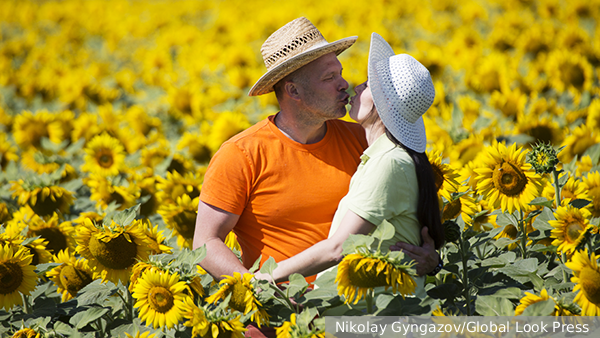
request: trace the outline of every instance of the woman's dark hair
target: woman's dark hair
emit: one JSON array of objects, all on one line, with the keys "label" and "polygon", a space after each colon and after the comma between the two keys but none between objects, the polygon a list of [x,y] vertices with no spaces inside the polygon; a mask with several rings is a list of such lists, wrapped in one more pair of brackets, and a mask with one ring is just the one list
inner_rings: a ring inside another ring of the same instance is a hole
[{"label": "woman's dark hair", "polygon": [[386,136],[395,144],[403,148],[410,156],[414,162],[418,184],[418,190],[419,194],[418,199],[417,216],[421,227],[427,226],[429,235],[434,241],[436,249],[440,249],[444,242],[444,229],[441,222],[441,214],[438,200],[437,191],[433,169],[426,154],[417,152],[405,146],[392,135],[386,128]]}]

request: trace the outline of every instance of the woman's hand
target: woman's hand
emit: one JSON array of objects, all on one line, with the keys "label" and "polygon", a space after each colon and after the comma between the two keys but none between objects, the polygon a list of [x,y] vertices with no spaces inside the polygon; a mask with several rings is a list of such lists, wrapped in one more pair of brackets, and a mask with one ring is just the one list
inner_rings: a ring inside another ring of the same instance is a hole
[{"label": "woman's hand", "polygon": [[434,270],[441,260],[435,248],[435,244],[432,238],[429,236],[427,227],[423,227],[421,233],[423,240],[423,246],[417,246],[402,242],[398,242],[394,245],[390,246],[390,250],[395,251],[402,251],[411,258],[416,261],[416,271],[418,276],[422,276]]}]

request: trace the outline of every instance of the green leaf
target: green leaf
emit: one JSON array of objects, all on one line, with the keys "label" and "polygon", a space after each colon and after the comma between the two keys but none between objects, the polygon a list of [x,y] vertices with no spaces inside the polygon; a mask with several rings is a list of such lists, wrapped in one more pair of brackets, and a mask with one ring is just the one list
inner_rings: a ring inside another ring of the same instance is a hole
[{"label": "green leaf", "polygon": [[522,315],[525,316],[550,316],[554,310],[555,306],[555,303],[553,299],[546,299],[548,300],[538,302],[530,305],[525,309]]},{"label": "green leaf", "polygon": [[249,270],[250,273],[252,273],[256,272],[259,268],[262,257],[262,255],[260,255],[255,261],[252,266]]},{"label": "green leaf", "polygon": [[508,299],[502,297],[490,296],[478,296],[475,302],[475,306],[477,313],[483,316],[514,316],[514,308],[512,302]]},{"label": "green leaf", "polygon": [[374,238],[370,236],[350,234],[343,244],[343,255],[347,255],[350,254],[355,253],[358,247],[365,247],[370,248],[370,247],[374,240]]},{"label": "green leaf", "polygon": [[530,202],[529,205],[544,206],[549,207],[547,208],[552,208],[552,204],[553,202],[544,197],[537,197]]},{"label": "green leaf", "polygon": [[431,297],[437,299],[450,299],[460,294],[459,287],[455,284],[446,283],[435,287],[427,291],[427,294]]},{"label": "green leaf", "polygon": [[92,307],[86,310],[75,314],[69,321],[70,324],[74,325],[77,329],[81,329],[90,323],[100,318],[111,310],[109,308],[99,307]]},{"label": "green leaf", "polygon": [[384,241],[393,238],[395,233],[395,229],[393,225],[388,222],[384,222],[379,225],[372,234],[372,236],[380,240],[380,241]]},{"label": "green leaf", "polygon": [[99,279],[93,281],[89,284],[80,290],[76,298],[78,306],[84,306],[88,305],[101,304],[109,297],[113,295],[117,292],[118,288],[111,282],[101,283],[103,282]]},{"label": "green leaf", "polygon": [[273,271],[274,271],[277,266],[277,264],[275,261],[273,257],[269,257],[265,262],[260,269],[260,272],[263,273],[268,274],[272,276]]},{"label": "green leaf", "polygon": [[572,201],[569,204],[574,207],[580,209],[585,207],[591,203],[591,201],[590,200],[582,199],[576,199]]},{"label": "green leaf", "polygon": [[301,274],[295,273],[289,276],[289,284],[287,285],[287,289],[289,293],[290,297],[296,294],[305,290],[309,285]]},{"label": "green leaf", "polygon": [[497,292],[492,295],[496,297],[501,297],[509,299],[518,299],[522,298],[522,290],[516,287],[507,287],[497,291]]},{"label": "green leaf", "polygon": [[131,224],[135,219],[139,213],[140,208],[141,204],[136,204],[136,205],[124,210],[116,212],[113,216],[113,220],[114,222],[123,226],[127,226]]}]

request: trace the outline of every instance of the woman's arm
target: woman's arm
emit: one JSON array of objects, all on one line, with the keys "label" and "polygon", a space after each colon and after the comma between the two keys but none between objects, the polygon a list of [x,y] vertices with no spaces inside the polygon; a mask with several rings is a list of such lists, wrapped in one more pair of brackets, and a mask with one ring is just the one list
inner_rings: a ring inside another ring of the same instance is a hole
[{"label": "woman's arm", "polygon": [[[287,281],[290,274],[299,273],[305,276],[310,276],[322,271],[340,262],[343,244],[350,234],[369,234],[376,226],[365,220],[353,212],[349,210],[343,218],[338,228],[332,237],[317,243],[311,247],[296,255],[278,263],[277,267],[272,274],[276,282]],[[264,277],[257,274],[258,278]]]}]

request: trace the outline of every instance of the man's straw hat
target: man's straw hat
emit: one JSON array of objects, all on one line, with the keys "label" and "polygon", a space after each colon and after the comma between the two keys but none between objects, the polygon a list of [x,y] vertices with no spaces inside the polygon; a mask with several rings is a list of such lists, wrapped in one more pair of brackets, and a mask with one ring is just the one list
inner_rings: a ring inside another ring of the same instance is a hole
[{"label": "man's straw hat", "polygon": [[301,17],[290,22],[276,31],[266,40],[262,46],[261,51],[267,70],[267,71],[254,85],[249,92],[250,97],[265,94],[273,91],[273,86],[279,81],[296,70],[326,54],[334,52],[338,55],[352,45],[357,40],[356,36],[346,38],[330,43],[326,41],[318,29],[305,17]]},{"label": "man's straw hat", "polygon": [[419,153],[425,152],[427,140],[422,116],[433,103],[435,95],[435,89],[428,69],[410,55],[406,54],[395,54],[391,46],[377,33],[372,33],[368,64],[368,79],[374,103],[380,117],[385,126],[397,140],[407,147]]}]

